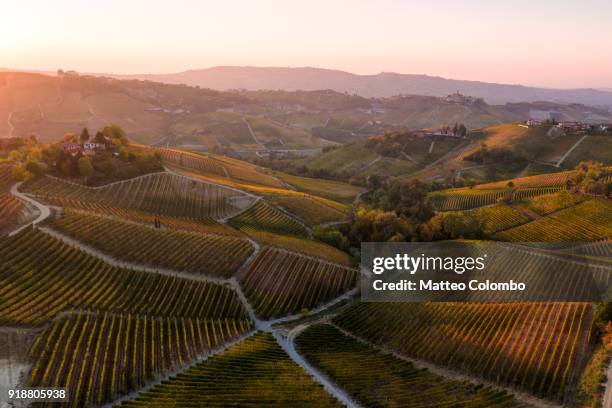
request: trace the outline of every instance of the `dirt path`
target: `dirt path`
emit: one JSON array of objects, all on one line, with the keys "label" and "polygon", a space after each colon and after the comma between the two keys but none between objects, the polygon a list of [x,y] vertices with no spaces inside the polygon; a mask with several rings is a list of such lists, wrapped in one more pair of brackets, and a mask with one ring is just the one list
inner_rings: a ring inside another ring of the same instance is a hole
[{"label": "dirt path", "polygon": [[39,211],[39,215],[37,218],[13,231],[8,236],[13,236],[17,234],[24,229],[31,225],[36,225],[43,221],[50,216],[51,212],[49,207],[42,204],[36,201],[22,193],[17,190],[24,182],[18,182],[12,186],[10,191],[12,195],[33,206]]},{"label": "dirt path", "polygon": [[561,165],[566,159],[573,151],[576,148],[589,136],[585,135],[574,144],[560,159],[554,166],[558,168],[561,166]]},{"label": "dirt path", "polygon": [[370,342],[345,330],[330,322],[330,324],[339,330],[344,334],[360,342],[371,346],[378,350],[391,355],[401,360],[412,363],[417,368],[424,368],[437,375],[448,379],[460,381],[468,381],[475,384],[484,384],[491,387],[505,391],[513,395],[519,400],[539,408],[560,408],[563,406],[546,401],[523,392],[518,391],[509,387],[505,387],[486,380],[465,375],[451,369],[430,363],[423,360],[407,357],[394,351]]},{"label": "dirt path", "polygon": [[274,331],[273,335],[279,344],[292,360],[313,377],[315,381],[316,381],[322,385],[326,391],[347,407],[354,408],[359,408],[360,406],[342,389],[335,384],[325,375],[309,364],[296,350],[294,341],[297,336],[311,324],[304,324],[293,328],[286,336]]},{"label": "dirt path", "polygon": [[244,118],[242,118],[247,127],[248,130],[251,136],[255,142],[262,150],[267,151],[268,149],[265,145],[258,140],[256,135],[247,119],[243,117]]}]

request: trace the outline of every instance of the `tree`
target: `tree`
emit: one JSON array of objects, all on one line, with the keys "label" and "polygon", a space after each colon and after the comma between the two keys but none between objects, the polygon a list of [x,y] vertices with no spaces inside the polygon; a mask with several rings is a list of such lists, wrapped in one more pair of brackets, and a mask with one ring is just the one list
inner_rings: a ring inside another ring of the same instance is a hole
[{"label": "tree", "polygon": [[25,166],[25,169],[29,172],[35,177],[38,177],[42,175],[44,171],[43,172],[43,168],[39,162],[33,161],[28,161]]},{"label": "tree", "polygon": [[80,173],[85,179],[85,183],[87,183],[88,179],[93,175],[94,171],[94,169],[91,162],[89,158],[83,156],[83,157],[79,158],[78,163],[78,168]]},{"label": "tree", "polygon": [[482,162],[483,164],[487,164],[488,148],[487,144],[485,142],[481,142],[480,148],[482,156]]},{"label": "tree", "polygon": [[97,131],[94,139],[96,143],[103,144],[107,143],[106,142],[106,139],[104,135],[101,131]]},{"label": "tree", "polygon": [[103,135],[114,141],[113,144],[115,139],[119,140],[121,145],[128,145],[129,143],[126,132],[122,128],[117,125],[111,124],[105,126],[102,130]]},{"label": "tree", "polygon": [[83,143],[88,142],[90,138],[90,136],[87,128],[85,126],[82,131],[80,135],[80,141]]},{"label": "tree", "polygon": [[64,141],[67,142],[77,143],[78,139],[75,133],[66,133],[63,138]]},{"label": "tree", "polygon": [[26,169],[23,165],[19,164],[12,169],[11,173],[14,180],[19,181],[27,181],[33,178],[34,175]]},{"label": "tree", "polygon": [[460,124],[458,131],[458,132],[461,137],[465,137],[467,134],[467,129],[465,125],[464,124]]}]

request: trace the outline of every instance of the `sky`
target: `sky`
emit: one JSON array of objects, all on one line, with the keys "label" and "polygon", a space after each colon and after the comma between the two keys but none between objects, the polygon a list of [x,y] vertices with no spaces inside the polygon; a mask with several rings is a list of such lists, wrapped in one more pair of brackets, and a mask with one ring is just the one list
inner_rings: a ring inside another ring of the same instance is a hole
[{"label": "sky", "polygon": [[388,72],[435,75],[449,78],[564,88],[589,87],[612,88],[612,1],[608,0],[460,0],[399,1],[393,0],[362,1],[358,0],[174,0],[170,1],[114,0],[6,0],[1,3],[0,24],[0,68],[49,70],[72,69],[82,72],[125,74],[168,73],[221,65],[278,66],[306,66],[339,69],[361,74]]}]

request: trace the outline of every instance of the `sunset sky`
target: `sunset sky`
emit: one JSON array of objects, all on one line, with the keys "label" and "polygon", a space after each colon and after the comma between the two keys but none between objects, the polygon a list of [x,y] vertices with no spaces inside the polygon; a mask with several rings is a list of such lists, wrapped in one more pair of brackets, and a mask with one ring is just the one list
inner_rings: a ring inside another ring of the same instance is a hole
[{"label": "sunset sky", "polygon": [[161,1],[123,0],[87,1],[75,0],[3,1],[0,16],[0,68],[51,70],[74,69],[83,72],[134,73],[164,73],[222,65],[285,66],[310,66],[340,69],[362,74],[374,74],[382,71],[436,75],[451,78],[555,87],[612,87],[612,1],[608,0],[521,0],[403,1],[317,0],[301,1],[287,0]]}]

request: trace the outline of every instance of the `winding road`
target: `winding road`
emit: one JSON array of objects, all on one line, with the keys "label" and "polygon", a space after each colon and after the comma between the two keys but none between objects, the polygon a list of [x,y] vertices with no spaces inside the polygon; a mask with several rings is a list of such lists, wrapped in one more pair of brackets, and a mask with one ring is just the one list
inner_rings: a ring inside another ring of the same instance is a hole
[{"label": "winding road", "polygon": [[11,232],[8,236],[13,236],[21,231],[31,225],[36,225],[43,221],[50,216],[51,212],[49,207],[40,203],[36,201],[24,194],[18,191],[18,189],[24,182],[18,182],[12,186],[10,191],[12,195],[28,203],[37,208],[39,212],[39,216],[34,220],[22,226],[16,230]]}]

